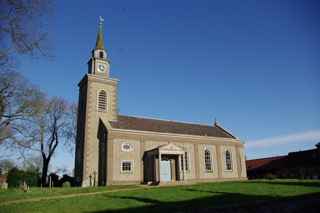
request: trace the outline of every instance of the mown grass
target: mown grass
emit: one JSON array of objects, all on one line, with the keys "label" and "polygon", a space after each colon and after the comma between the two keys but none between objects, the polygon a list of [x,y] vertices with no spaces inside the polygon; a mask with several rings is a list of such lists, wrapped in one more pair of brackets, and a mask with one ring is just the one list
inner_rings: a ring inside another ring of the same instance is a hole
[{"label": "mown grass", "polygon": [[20,200],[31,198],[50,197],[62,195],[77,194],[89,193],[94,192],[101,192],[118,189],[128,189],[136,187],[138,186],[133,185],[127,186],[119,186],[97,187],[88,187],[86,188],[76,187],[60,188],[62,187],[48,188],[33,187],[27,192],[23,192],[21,189],[17,188],[10,188],[7,190],[0,190],[0,205],[9,201]]},{"label": "mown grass", "polygon": [[[206,183],[187,186],[165,187],[148,187],[130,191],[107,192],[99,194],[85,196],[36,201],[37,202],[23,202],[15,204],[0,205],[0,212],[100,212],[173,212],[211,212],[215,209],[241,205],[254,206],[260,203],[269,202],[274,204],[281,201],[291,201],[291,203],[298,203],[302,200],[308,200],[308,202],[315,202],[314,199],[320,199],[320,181],[300,181],[277,180],[273,181],[256,181],[234,182]],[[69,191],[65,188],[52,193],[62,194],[85,193],[83,190],[99,190],[97,191],[111,190],[112,186],[103,188],[89,189],[78,189],[70,188]],[[15,193],[10,191],[6,192],[1,192],[0,199],[4,198],[6,194]],[[51,196],[51,192],[45,192],[45,196]],[[16,198],[21,199],[19,196],[20,192],[16,192]],[[120,186],[132,188],[137,186]],[[14,199],[12,194],[11,198],[6,200]],[[30,196],[39,196],[30,194]],[[22,196],[28,196],[28,192],[27,194]],[[118,190],[118,187],[113,188]]]}]

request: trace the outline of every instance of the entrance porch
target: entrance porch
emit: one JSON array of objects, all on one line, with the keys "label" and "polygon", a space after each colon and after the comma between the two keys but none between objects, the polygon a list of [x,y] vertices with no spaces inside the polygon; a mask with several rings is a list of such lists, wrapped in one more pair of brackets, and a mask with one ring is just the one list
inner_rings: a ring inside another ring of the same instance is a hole
[{"label": "entrance porch", "polygon": [[147,182],[160,183],[170,183],[178,181],[182,181],[185,180],[184,170],[185,166],[181,164],[185,163],[185,151],[181,148],[175,145],[170,143],[171,144],[162,145],[156,148],[145,153],[144,160],[144,182],[149,183]]}]

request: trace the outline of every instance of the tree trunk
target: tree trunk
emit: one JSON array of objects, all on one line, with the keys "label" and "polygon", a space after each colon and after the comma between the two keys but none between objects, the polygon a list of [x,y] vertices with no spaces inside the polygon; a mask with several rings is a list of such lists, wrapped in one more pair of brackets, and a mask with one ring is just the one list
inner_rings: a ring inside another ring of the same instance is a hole
[{"label": "tree trunk", "polygon": [[43,187],[44,187],[48,186],[47,179],[47,175],[49,163],[49,160],[45,159],[43,159],[43,165],[42,170],[41,183]]}]

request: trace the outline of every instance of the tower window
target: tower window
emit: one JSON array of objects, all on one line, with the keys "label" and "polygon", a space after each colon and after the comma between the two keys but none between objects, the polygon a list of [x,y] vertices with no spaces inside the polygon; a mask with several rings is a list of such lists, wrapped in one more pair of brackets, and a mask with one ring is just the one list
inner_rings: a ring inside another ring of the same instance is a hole
[{"label": "tower window", "polygon": [[212,160],[211,153],[210,151],[206,149],[204,153],[205,157],[205,169],[207,172],[211,172],[212,170]]},{"label": "tower window", "polygon": [[104,58],[104,54],[103,51],[100,51],[99,53],[99,57],[102,58]]},{"label": "tower window", "polygon": [[105,91],[103,90],[101,90],[98,94],[98,104],[97,102],[98,107],[98,111],[106,111],[107,109],[107,96]]},{"label": "tower window", "polygon": [[226,170],[232,170],[232,164],[231,153],[227,150],[225,153],[225,160],[226,166]]}]

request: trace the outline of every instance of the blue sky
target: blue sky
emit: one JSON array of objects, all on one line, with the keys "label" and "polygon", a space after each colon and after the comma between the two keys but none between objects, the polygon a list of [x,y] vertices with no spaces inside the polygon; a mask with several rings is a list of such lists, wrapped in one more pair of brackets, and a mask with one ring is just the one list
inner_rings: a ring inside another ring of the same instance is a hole
[{"label": "blue sky", "polygon": [[[119,103],[120,113],[199,123],[213,124],[214,118],[247,144],[247,158],[253,158],[283,154],[290,151],[311,148],[320,140],[320,59],[320,44],[319,13],[320,5],[318,1],[271,0],[267,1],[149,1],[95,1],[57,1],[53,6],[53,12],[48,22],[50,52],[55,57],[47,59],[20,58],[19,68],[28,79],[52,96],[61,96],[72,102],[77,102],[78,94],[77,84],[87,71],[87,63],[96,38],[98,15],[104,16],[105,22],[105,43],[111,62],[111,76],[120,79],[119,92]],[[61,154],[56,157],[54,163],[58,165],[67,163],[70,168],[74,165],[72,158]]]}]

